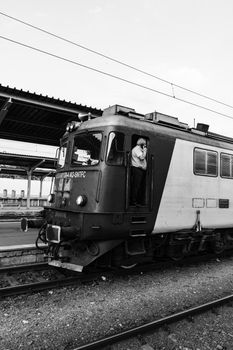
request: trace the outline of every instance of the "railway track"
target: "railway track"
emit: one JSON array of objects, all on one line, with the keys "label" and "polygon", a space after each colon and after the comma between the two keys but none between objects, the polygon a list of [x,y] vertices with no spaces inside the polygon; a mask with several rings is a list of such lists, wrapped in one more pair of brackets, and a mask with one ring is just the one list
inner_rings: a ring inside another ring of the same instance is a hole
[{"label": "railway track", "polygon": [[[187,266],[191,264],[199,264],[216,257],[209,255],[204,255],[200,261],[200,257],[190,257],[187,259],[180,262],[172,262],[168,260],[164,261],[159,261],[155,263],[146,265],[137,266],[132,269],[98,270],[89,271],[86,273],[75,273],[65,270],[52,267],[45,262],[19,265],[8,266],[0,268],[0,276],[6,276],[0,279],[0,298],[28,293],[39,292],[50,289],[74,285],[80,283],[88,282],[100,279],[102,275],[106,278],[112,278],[116,275],[124,275],[144,273],[156,270],[167,269]],[[41,275],[40,271],[48,272]]]},{"label": "railway track", "polygon": [[67,286],[73,285],[79,282],[83,282],[93,280],[101,276],[96,272],[88,275],[82,274],[69,274],[69,272],[50,267],[47,263],[32,263],[34,264],[21,265],[9,266],[0,268],[1,283],[0,284],[0,298],[17,295],[28,293],[38,292],[50,289]]},{"label": "railway track", "polygon": [[[92,270],[85,273],[74,273],[67,270],[60,269],[49,266],[47,263],[38,263],[1,267],[0,270],[0,275],[5,276],[5,283],[2,284],[9,284],[6,286],[2,286],[0,281],[0,298],[17,295],[42,291],[62,287],[88,282],[104,278],[112,278],[117,275],[125,275],[143,273],[157,269],[159,269],[159,266],[163,268],[168,268],[172,266],[170,263],[162,262],[161,265],[156,264],[152,264],[140,266],[137,266],[130,270],[126,269],[107,270],[103,269],[99,270]],[[44,278],[40,273],[40,271],[46,271],[51,272],[51,277],[47,275]],[[22,274],[22,278],[19,278],[19,274]],[[37,281],[30,282],[31,278],[32,279]]]},{"label": "railway track", "polygon": [[56,280],[44,281],[35,282],[31,283],[23,284],[12,286],[0,288],[0,295],[1,297],[5,297],[23,294],[43,291],[49,289],[61,287],[68,286],[75,284],[79,281],[80,281],[80,277],[64,277],[66,278],[61,278]]},{"label": "railway track", "polygon": [[100,349],[104,350],[104,347],[107,347],[108,350],[108,346],[118,343],[124,340],[129,339],[142,334],[148,332],[154,331],[159,328],[191,317],[208,311],[220,306],[224,305],[233,301],[233,294],[224,297],[219,299],[216,299],[210,302],[191,308],[182,311],[153,321],[130,329],[95,341],[94,342],[82,345],[72,350],[89,350],[93,349],[97,350]]},{"label": "railway track", "polygon": [[0,274],[6,273],[10,273],[23,272],[31,270],[37,270],[49,268],[49,267],[48,263],[44,262],[42,262],[40,263],[22,264],[17,265],[13,265],[0,267]]},{"label": "railway track", "polygon": [[[188,317],[208,310],[224,304],[225,303],[233,300],[233,295],[227,297],[213,301],[213,302],[198,306],[198,307],[186,310],[178,313],[174,315],[170,315],[167,317],[162,318],[141,326],[130,329],[118,334],[101,339],[89,344],[85,344],[74,350],[97,349],[102,349],[106,346],[116,343],[139,334],[139,335],[150,331],[163,326],[163,325],[179,321]],[[30,286],[27,286],[26,293],[31,292],[28,288]],[[58,287],[60,286],[55,284],[54,287]],[[79,281],[83,279],[78,278]],[[75,281],[74,283],[80,283]],[[45,289],[48,289],[47,285]],[[34,290],[38,292],[38,289]],[[69,283],[69,281],[66,282]],[[0,293],[1,296],[1,290]]]}]

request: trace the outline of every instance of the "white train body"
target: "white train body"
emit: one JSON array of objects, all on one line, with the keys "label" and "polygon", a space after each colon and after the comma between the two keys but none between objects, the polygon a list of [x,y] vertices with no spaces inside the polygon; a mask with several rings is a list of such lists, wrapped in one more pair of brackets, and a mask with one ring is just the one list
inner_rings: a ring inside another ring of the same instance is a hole
[{"label": "white train body", "polygon": [[[204,228],[212,229],[221,228],[231,228],[233,225],[233,183],[232,179],[227,178],[220,176],[219,172],[221,168],[220,155],[226,153],[233,156],[233,151],[220,147],[205,145],[195,142],[179,139],[176,140],[161,200],[157,217],[153,231],[153,233],[170,232],[185,229],[191,229],[195,226],[197,219],[197,211],[201,212],[199,215],[200,225]],[[218,160],[217,164],[218,176],[208,176],[196,175],[194,172],[194,149],[203,149],[216,152]]]}]

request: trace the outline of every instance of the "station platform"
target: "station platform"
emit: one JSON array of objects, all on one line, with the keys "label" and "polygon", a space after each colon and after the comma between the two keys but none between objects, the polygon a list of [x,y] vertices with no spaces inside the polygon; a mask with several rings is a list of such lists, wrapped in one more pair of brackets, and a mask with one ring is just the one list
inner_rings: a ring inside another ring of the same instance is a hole
[{"label": "station platform", "polygon": [[23,245],[31,246],[35,246],[35,241],[38,233],[38,229],[30,229],[26,232],[21,231],[20,226],[20,222],[18,221],[12,221],[9,220],[5,221],[0,221],[0,248],[1,250],[6,247],[11,246],[25,246]]},{"label": "station platform", "polygon": [[28,232],[22,232],[20,228],[20,222],[21,218],[25,217],[32,218],[40,216],[43,209],[42,207],[36,207],[28,209],[26,208],[13,208],[10,207],[6,208],[0,208],[0,250],[3,247],[28,245],[35,246],[35,241],[38,233],[38,229],[29,229]]},{"label": "station platform", "polygon": [[46,258],[45,257],[43,248],[47,246],[44,244],[39,244],[40,248],[39,251],[36,247],[35,243],[38,233],[38,229],[30,229],[26,232],[21,231],[20,226],[20,221],[0,221],[0,267],[14,265],[18,265],[28,263],[40,262],[44,262]]}]

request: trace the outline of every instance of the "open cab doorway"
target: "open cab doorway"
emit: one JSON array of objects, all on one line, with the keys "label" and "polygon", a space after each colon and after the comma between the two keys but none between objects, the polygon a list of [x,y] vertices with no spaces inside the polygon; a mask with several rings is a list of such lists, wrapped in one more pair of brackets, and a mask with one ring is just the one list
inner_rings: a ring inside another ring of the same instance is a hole
[{"label": "open cab doorway", "polygon": [[131,140],[131,151],[128,158],[128,167],[127,171],[128,175],[128,201],[127,205],[131,210],[136,211],[147,211],[151,209],[152,191],[152,177],[153,159],[150,155],[149,146],[149,138],[143,135],[133,134]]}]

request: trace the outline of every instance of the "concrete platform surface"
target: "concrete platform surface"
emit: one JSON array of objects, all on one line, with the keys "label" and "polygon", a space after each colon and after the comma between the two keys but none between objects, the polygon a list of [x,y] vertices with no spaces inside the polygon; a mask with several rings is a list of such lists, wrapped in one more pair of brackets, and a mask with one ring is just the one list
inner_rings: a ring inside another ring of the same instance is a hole
[{"label": "concrete platform surface", "polygon": [[28,232],[22,232],[20,229],[20,222],[14,221],[5,221],[1,222],[0,220],[0,248],[4,246],[5,247],[12,246],[33,245],[35,244],[35,241],[38,233],[38,229],[29,229]]}]

